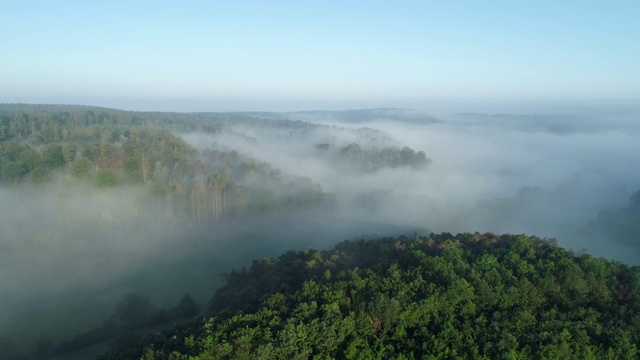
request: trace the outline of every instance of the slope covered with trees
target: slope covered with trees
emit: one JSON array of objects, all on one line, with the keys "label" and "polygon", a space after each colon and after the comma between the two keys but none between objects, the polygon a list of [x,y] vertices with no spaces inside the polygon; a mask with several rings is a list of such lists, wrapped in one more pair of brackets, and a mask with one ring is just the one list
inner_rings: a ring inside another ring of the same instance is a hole
[{"label": "slope covered with trees", "polygon": [[386,138],[378,148],[376,142],[382,135],[371,129],[339,130],[351,134],[362,142],[314,144],[311,134],[317,129],[325,139],[335,136],[327,126],[296,120],[258,116],[240,113],[180,113],[136,112],[84,106],[0,104],[0,184],[16,187],[22,184],[39,185],[70,178],[102,188],[131,185],[148,187],[162,202],[168,216],[182,216],[197,221],[218,221],[224,217],[330,205],[335,203],[335,194],[326,193],[310,178],[285,174],[268,163],[231,148],[209,144],[207,151],[200,153],[182,139],[178,134],[189,133],[210,134],[214,139],[221,134],[231,134],[250,142],[256,140],[244,132],[276,133],[276,141],[299,141],[309,148],[312,156],[325,157],[328,164],[340,164],[338,171],[374,171],[385,168],[408,167],[421,168],[430,162],[425,153],[406,147],[389,146]]},{"label": "slope covered with trees", "polygon": [[[137,292],[154,299],[162,307],[169,308],[182,293],[190,293],[198,304],[204,303],[219,282],[217,278],[203,287],[201,279],[260,254],[264,248],[272,248],[270,255],[291,247],[294,235],[283,244],[270,244],[264,238],[262,228],[292,233],[291,227],[303,228],[310,217],[335,213],[340,207],[338,194],[321,187],[313,173],[297,172],[272,160],[287,151],[310,156],[291,157],[297,161],[320,161],[338,175],[353,168],[356,172],[410,166],[401,155],[425,156],[390,139],[377,130],[339,128],[280,117],[276,114],[135,112],[88,106],[54,105],[0,104],[0,271],[4,274],[0,299],[5,309],[0,318],[0,345],[14,358],[39,358],[43,355],[73,350],[110,338],[120,329],[108,317],[115,303],[126,293]],[[362,155],[349,157],[338,150],[352,143],[362,147]],[[260,143],[271,158],[241,146]],[[169,319],[160,313],[149,323],[160,326]],[[207,140],[201,147],[190,141],[189,134]],[[315,145],[326,142],[331,150],[323,153]],[[216,257],[217,262],[207,261],[208,256]],[[180,277],[191,273],[187,282]]]},{"label": "slope covered with trees", "polygon": [[346,241],[327,251],[290,251],[278,257],[255,260],[251,267],[226,274],[227,285],[217,291],[210,303],[212,317],[203,318],[194,325],[148,336],[137,345],[110,351],[102,359],[142,358],[147,359],[269,359],[276,358],[415,359],[432,358],[499,359],[636,359],[640,343],[640,269],[582,254],[574,254],[557,246],[555,241],[520,235],[445,234],[411,238],[388,238],[371,241]]},{"label": "slope covered with trees", "polygon": [[234,151],[223,152],[215,150],[200,154],[172,131],[197,131],[216,134],[231,126],[246,125],[268,127],[307,128],[315,125],[298,121],[279,120],[275,122],[239,114],[222,114],[139,113],[91,107],[73,106],[1,105],[0,110],[0,183],[14,187],[23,184],[39,185],[66,177],[102,188],[114,187],[122,185],[145,186],[163,203],[167,215],[185,217],[198,222],[220,221],[221,217],[332,204],[334,195],[325,193],[308,178],[284,176],[270,165]]}]

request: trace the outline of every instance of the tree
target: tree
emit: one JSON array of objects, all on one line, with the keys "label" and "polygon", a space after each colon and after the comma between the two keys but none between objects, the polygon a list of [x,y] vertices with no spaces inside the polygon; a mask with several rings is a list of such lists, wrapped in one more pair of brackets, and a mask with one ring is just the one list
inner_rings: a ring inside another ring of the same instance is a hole
[{"label": "tree", "polygon": [[13,137],[19,139],[17,140],[22,140],[26,139],[27,133],[27,129],[28,129],[25,117],[23,113],[17,113],[12,120],[10,124],[10,130]]},{"label": "tree", "polygon": [[181,299],[174,309],[174,313],[176,317],[182,317],[193,316],[197,315],[200,311],[200,307],[195,301],[192,297],[187,294],[185,294]]},{"label": "tree", "polygon": [[147,325],[152,321],[158,309],[153,305],[148,297],[135,293],[130,293],[122,300],[117,304],[115,316],[126,328],[136,328]]},{"label": "tree", "polygon": [[118,183],[117,173],[112,169],[108,169],[102,170],[96,173],[95,183],[96,187],[101,188],[115,187]]},{"label": "tree", "polygon": [[63,145],[62,146],[62,153],[64,161],[68,164],[72,164],[70,163],[74,160],[75,154],[75,148],[73,144],[67,143]]},{"label": "tree", "polygon": [[56,143],[51,143],[44,147],[43,153],[43,157],[44,163],[47,169],[54,169],[62,166],[66,163],[65,158],[63,151],[63,146]]},{"label": "tree", "polygon": [[23,165],[17,162],[4,161],[1,165],[0,170],[0,178],[16,186],[19,180],[24,173],[24,169]]},{"label": "tree", "polygon": [[90,160],[83,156],[79,156],[71,163],[71,167],[70,169],[71,175],[79,179],[85,179],[89,174],[92,164]]},{"label": "tree", "polygon": [[154,192],[158,194],[164,194],[168,191],[166,187],[169,171],[167,167],[163,165],[159,160],[155,164],[151,180]]}]

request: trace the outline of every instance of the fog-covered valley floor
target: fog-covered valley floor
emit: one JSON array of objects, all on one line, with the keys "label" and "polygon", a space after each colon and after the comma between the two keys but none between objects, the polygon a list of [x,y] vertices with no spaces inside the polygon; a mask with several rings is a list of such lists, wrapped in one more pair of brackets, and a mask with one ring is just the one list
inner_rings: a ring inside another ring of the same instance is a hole
[{"label": "fog-covered valley floor", "polygon": [[[27,339],[26,343],[57,342],[99,324],[113,312],[119,299],[131,292],[145,294],[160,306],[170,306],[187,292],[204,307],[222,280],[221,274],[251,263],[252,259],[275,256],[291,249],[328,248],[345,239],[451,232],[523,233],[556,239],[564,247],[637,265],[640,251],[640,239],[611,235],[595,224],[604,211],[613,214],[633,206],[632,196],[640,187],[640,111],[626,108],[617,112],[610,109],[552,113],[543,108],[534,111],[505,114],[457,112],[435,116],[422,112],[393,109],[334,112],[249,113],[258,124],[230,122],[223,132],[171,130],[206,158],[233,152],[270,165],[271,177],[249,175],[242,178],[242,187],[272,186],[267,182],[305,179],[311,193],[317,189],[335,200],[328,205],[295,208],[277,207],[278,211],[240,215],[208,223],[167,213],[165,200],[151,200],[143,185],[134,183],[101,190],[58,171],[49,182],[37,185],[4,185],[0,191],[0,292],[2,341],[15,347],[15,338]],[[377,157],[395,156],[406,146],[408,154],[419,160],[421,151],[426,158],[419,166],[395,165],[388,159],[378,162]],[[279,199],[297,190],[273,186]],[[277,125],[286,118],[288,126]]]},{"label": "fog-covered valley floor", "polygon": [[[340,217],[365,220],[436,232],[467,232],[526,233],[558,238],[561,244],[577,251],[586,250],[600,256],[612,257],[635,264],[635,253],[598,239],[586,239],[580,229],[605,209],[619,209],[627,204],[631,195],[640,188],[640,140],[640,115],[632,109],[595,111],[591,109],[546,113],[543,107],[535,113],[495,114],[479,113],[456,113],[439,117],[389,119],[388,112],[377,118],[356,117],[353,112],[319,112],[286,114],[290,117],[332,126],[323,133],[308,135],[300,143],[292,142],[281,134],[253,133],[249,139],[234,136],[220,137],[192,134],[183,137],[195,146],[203,148],[212,143],[235,148],[269,163],[287,173],[310,177],[325,189],[337,193],[341,202]],[[398,145],[425,152],[431,161],[426,168],[417,170],[409,168],[383,169],[370,173],[360,173],[333,166],[311,152],[308,143],[336,142],[340,145],[359,138],[370,142],[371,146]],[[341,138],[343,128],[355,130],[354,138]]]}]

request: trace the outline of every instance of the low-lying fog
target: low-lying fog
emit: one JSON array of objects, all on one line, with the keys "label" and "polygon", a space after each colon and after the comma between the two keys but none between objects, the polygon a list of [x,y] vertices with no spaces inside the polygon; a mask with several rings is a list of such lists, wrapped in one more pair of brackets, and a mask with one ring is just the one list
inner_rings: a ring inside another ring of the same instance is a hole
[{"label": "low-lying fog", "polygon": [[[640,188],[640,118],[638,111],[612,112],[610,108],[603,112],[547,113],[541,108],[537,114],[489,114],[467,113],[442,116],[439,122],[393,121],[383,118],[352,122],[320,113],[289,113],[288,117],[332,126],[307,132],[304,137],[286,136],[279,132],[239,130],[242,134],[250,133],[250,138],[229,134],[215,137],[198,134],[184,135],[186,141],[202,149],[212,145],[236,149],[271,164],[286,173],[310,177],[325,189],[336,193],[341,201],[339,218],[366,219],[371,222],[393,224],[407,228],[438,232],[486,231],[534,234],[543,237],[556,237],[562,245],[578,251],[587,250],[594,255],[610,257],[637,264],[637,254],[602,240],[595,242],[578,235],[579,229],[605,209],[618,209],[626,203],[632,193]],[[354,141],[373,146],[409,146],[417,151],[424,151],[432,161],[425,169],[416,170],[408,168],[386,169],[371,173],[350,172],[317,155],[312,144],[328,143],[340,148]],[[352,128],[353,132],[338,131]]]},{"label": "low-lying fog", "polygon": [[[164,221],[136,187],[99,192],[53,185],[29,192],[0,189],[0,224],[6,237],[0,243],[0,331],[29,336],[33,343],[41,338],[60,339],[60,333],[74,333],[100,323],[113,309],[116,301],[133,290],[150,296],[158,305],[171,305],[187,292],[204,305],[221,281],[219,274],[236,267],[250,265],[251,259],[277,255],[289,249],[326,248],[348,238],[435,232],[466,232],[525,233],[542,237],[556,237],[561,246],[638,265],[638,247],[579,236],[579,229],[605,209],[617,210],[626,204],[630,195],[640,187],[640,112],[627,109],[625,113],[598,112],[553,114],[542,109],[530,115],[453,114],[439,117],[439,122],[399,121],[382,118],[353,122],[329,116],[289,113],[286,117],[327,125],[300,133],[275,130],[239,128],[221,135],[183,134],[183,138],[197,148],[232,149],[269,163],[283,174],[308,177],[337,196],[338,206],[329,213],[312,211],[283,216],[273,215],[208,226]],[[329,144],[334,151],[355,141],[366,147],[406,146],[425,153],[431,161],[424,169],[398,168],[359,173],[335,164],[331,157],[319,155],[317,144]]]}]

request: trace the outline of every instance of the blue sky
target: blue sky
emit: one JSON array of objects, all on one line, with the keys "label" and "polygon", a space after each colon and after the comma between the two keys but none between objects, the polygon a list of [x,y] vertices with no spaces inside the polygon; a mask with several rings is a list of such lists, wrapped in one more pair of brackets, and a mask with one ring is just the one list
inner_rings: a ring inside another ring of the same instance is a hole
[{"label": "blue sky", "polygon": [[183,110],[233,110],[281,107],[304,108],[411,105],[424,101],[528,101],[551,100],[640,99],[640,1],[196,1],[2,1],[0,17],[0,102],[77,103],[136,109]]}]

